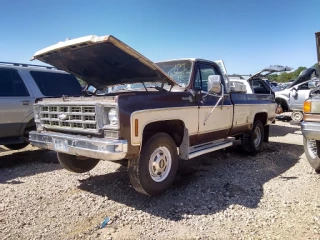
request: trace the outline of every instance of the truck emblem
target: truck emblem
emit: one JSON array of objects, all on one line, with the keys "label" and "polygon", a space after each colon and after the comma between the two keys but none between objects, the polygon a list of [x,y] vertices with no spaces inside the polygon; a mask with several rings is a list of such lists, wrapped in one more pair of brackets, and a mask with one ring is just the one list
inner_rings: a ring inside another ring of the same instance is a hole
[{"label": "truck emblem", "polygon": [[58,119],[62,120],[66,120],[67,119],[67,115],[65,114],[59,114],[58,117]]}]

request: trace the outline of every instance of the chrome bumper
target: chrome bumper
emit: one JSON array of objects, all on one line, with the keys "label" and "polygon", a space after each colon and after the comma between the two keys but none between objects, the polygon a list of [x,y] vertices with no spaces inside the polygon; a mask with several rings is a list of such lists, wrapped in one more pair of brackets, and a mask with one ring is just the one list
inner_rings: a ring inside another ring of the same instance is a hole
[{"label": "chrome bumper", "polygon": [[309,139],[320,140],[320,123],[316,122],[302,122],[301,125],[301,129],[303,136]]},{"label": "chrome bumper", "polygon": [[30,143],[34,146],[41,148],[52,150],[73,155],[83,156],[97,159],[115,161],[124,159],[127,153],[127,140],[114,140],[94,137],[90,138],[83,136],[72,135],[60,133],[46,132],[39,133],[35,131],[29,132],[29,137]]}]

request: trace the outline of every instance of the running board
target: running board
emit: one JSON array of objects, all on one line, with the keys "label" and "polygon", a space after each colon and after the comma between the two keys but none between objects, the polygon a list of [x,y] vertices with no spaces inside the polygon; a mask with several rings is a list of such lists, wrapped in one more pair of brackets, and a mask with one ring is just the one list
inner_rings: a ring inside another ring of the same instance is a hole
[{"label": "running board", "polygon": [[189,148],[189,159],[191,159],[207,153],[219,150],[225,148],[226,148],[230,146],[234,143],[228,140],[227,141],[219,142],[213,142],[205,144],[197,145],[199,146],[194,146]]}]

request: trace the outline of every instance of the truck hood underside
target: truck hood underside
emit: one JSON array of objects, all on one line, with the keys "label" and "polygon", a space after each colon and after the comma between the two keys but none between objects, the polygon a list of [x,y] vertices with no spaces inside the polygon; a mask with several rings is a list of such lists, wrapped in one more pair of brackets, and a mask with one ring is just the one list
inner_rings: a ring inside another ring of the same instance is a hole
[{"label": "truck hood underside", "polygon": [[170,77],[160,68],[154,63],[119,40],[110,35],[101,37],[92,36],[83,37],[59,43],[36,52],[32,59],[36,59],[73,74],[83,80],[99,89],[107,86],[119,84],[126,84],[140,82],[160,82],[164,81],[170,85],[176,85],[175,81]]}]

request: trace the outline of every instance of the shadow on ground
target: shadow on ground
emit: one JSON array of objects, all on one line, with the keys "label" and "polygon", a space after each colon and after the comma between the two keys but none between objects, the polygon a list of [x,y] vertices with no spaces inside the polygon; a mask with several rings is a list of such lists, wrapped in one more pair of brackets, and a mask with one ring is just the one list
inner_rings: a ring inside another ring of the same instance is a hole
[{"label": "shadow on ground", "polygon": [[16,181],[9,182],[11,180],[19,177],[23,177],[37,174],[38,173],[53,171],[61,168],[56,157],[56,153],[52,151],[44,150],[38,150],[30,151],[12,152],[11,154],[0,156],[0,184],[6,183],[6,184],[10,183],[15,184],[19,183]]},{"label": "shadow on ground", "polygon": [[288,126],[271,125],[270,128],[270,132],[269,136],[271,137],[275,137],[286,136],[288,134],[296,134],[301,135],[300,128],[294,126],[286,125]]},{"label": "shadow on ground", "polygon": [[175,220],[181,219],[183,214],[196,214],[194,215],[211,214],[226,209],[232,204],[238,204],[246,207],[253,208],[257,207],[263,195],[263,185],[272,179],[278,177],[284,181],[294,181],[295,177],[289,178],[281,178],[281,175],[296,164],[303,152],[303,147],[299,145],[271,142],[266,145],[263,152],[255,156],[243,154],[239,146],[234,146],[225,151],[214,152],[190,161],[186,162],[183,167],[170,190],[163,195],[156,197],[149,197],[138,193],[130,186],[128,175],[125,167],[119,167],[118,171],[104,175],[92,176],[80,182],[79,188],[85,191],[101,196],[106,196],[110,199],[142,211],[164,218]]}]

